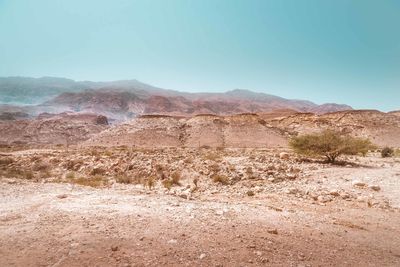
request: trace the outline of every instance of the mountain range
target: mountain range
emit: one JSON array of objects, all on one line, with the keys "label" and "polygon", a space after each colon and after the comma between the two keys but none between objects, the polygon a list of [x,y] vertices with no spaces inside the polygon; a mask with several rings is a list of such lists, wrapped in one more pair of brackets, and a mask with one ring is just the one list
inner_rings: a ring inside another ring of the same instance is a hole
[{"label": "mountain range", "polygon": [[150,114],[156,114],[190,116],[200,114],[230,115],[230,114],[267,112],[279,109],[289,109],[300,112],[310,112],[319,114],[352,109],[350,106],[332,103],[319,105],[307,100],[301,100],[287,99],[269,94],[254,92],[249,90],[237,89],[222,93],[191,93],[159,88],[134,80],[126,80],[107,82],[75,81],[70,79],[49,77],[36,78],[18,77],[0,78],[0,116],[13,118],[35,116],[43,112],[56,113],[67,112],[94,113],[107,116],[111,122],[124,121],[139,115]]}]

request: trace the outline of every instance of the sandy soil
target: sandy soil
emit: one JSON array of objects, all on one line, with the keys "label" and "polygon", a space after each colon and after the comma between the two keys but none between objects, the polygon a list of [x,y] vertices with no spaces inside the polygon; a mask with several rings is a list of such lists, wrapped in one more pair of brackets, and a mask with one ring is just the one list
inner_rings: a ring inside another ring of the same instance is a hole
[{"label": "sandy soil", "polygon": [[[65,183],[34,182],[26,180],[4,178],[0,179],[0,266],[225,266],[400,266],[400,260],[400,196],[400,163],[394,159],[380,159],[376,157],[363,158],[361,163],[369,163],[376,167],[355,168],[332,166],[307,171],[302,179],[279,183],[265,183],[263,190],[258,190],[254,196],[238,194],[235,186],[217,186],[192,195],[188,200],[180,197],[178,192],[166,192],[159,189],[149,190],[140,185],[129,185],[115,184],[107,188],[94,188]],[[333,189],[360,197],[348,199],[337,197],[328,202],[318,201],[299,193],[308,190],[313,192]],[[382,187],[379,191],[355,187],[352,183],[356,179]],[[377,201],[383,205],[371,205],[371,201]]]}]

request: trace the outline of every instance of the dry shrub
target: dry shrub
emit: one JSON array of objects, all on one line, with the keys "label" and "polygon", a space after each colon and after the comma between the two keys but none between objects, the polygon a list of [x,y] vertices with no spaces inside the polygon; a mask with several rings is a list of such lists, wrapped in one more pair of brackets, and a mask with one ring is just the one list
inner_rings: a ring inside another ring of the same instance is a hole
[{"label": "dry shrub", "polygon": [[75,173],[73,172],[68,172],[65,177],[67,178],[65,179],[74,179],[75,177]]},{"label": "dry shrub", "polygon": [[227,176],[218,174],[213,174],[211,178],[212,178],[213,182],[222,184],[223,185],[228,185],[229,183],[229,178]]},{"label": "dry shrub", "polygon": [[26,179],[30,180],[34,178],[35,177],[34,173],[30,170],[26,170],[15,168],[10,168],[3,172],[2,171],[2,175],[5,177],[10,178],[15,178]]},{"label": "dry shrub", "polygon": [[40,174],[40,178],[41,178],[43,179],[52,177],[52,175],[51,171],[47,170],[43,171],[41,171]]},{"label": "dry shrub", "polygon": [[147,186],[150,190],[154,188],[155,186],[156,181],[156,177],[154,176],[149,176],[146,180],[146,184]]},{"label": "dry shrub", "polygon": [[394,152],[395,152],[393,148],[388,147],[384,147],[381,151],[381,154],[382,158],[385,158],[394,156]]},{"label": "dry shrub", "polygon": [[171,178],[162,181],[163,186],[169,190],[174,186],[181,186],[180,179],[181,181],[181,173],[177,171],[175,171],[171,176]]},{"label": "dry shrub", "polygon": [[76,171],[78,170],[80,166],[84,164],[83,160],[79,160],[77,159],[75,160],[69,160],[64,164],[66,165],[64,165],[67,170],[71,170]]},{"label": "dry shrub", "polygon": [[95,187],[99,187],[107,185],[107,181],[108,182],[106,178],[100,175],[94,175],[96,176],[86,177],[79,177],[75,179],[70,180],[72,183],[84,186]]},{"label": "dry shrub", "polygon": [[33,170],[36,171],[48,171],[51,167],[48,163],[40,162],[36,162],[32,167]]},{"label": "dry shrub", "polygon": [[98,168],[93,168],[91,172],[90,171],[90,175],[104,175],[106,172],[106,170],[100,167],[96,167]]},{"label": "dry shrub", "polygon": [[133,183],[133,179],[130,177],[124,174],[123,175],[119,175],[115,177],[117,183],[128,184],[129,184]]},{"label": "dry shrub", "polygon": [[173,185],[171,180],[163,180],[162,183],[165,188],[169,190],[171,189]]},{"label": "dry shrub", "polygon": [[24,170],[23,177],[25,179],[26,179],[30,180],[34,178],[34,173],[30,170],[26,170],[25,172]]},{"label": "dry shrub", "polygon": [[215,163],[213,164],[209,167],[211,171],[215,172],[216,173],[220,171],[221,169],[219,165],[220,164]]},{"label": "dry shrub", "polygon": [[175,185],[179,186],[182,184],[180,183],[181,177],[181,173],[177,171],[173,172],[175,173],[172,173],[171,177],[171,181],[173,185]]}]

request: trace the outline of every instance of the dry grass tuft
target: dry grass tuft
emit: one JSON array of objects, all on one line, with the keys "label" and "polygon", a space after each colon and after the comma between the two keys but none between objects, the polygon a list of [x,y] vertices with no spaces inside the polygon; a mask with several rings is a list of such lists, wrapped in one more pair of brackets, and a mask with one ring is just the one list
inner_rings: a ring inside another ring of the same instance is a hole
[{"label": "dry grass tuft", "polygon": [[93,187],[95,188],[107,185],[108,184],[108,180],[104,177],[100,175],[94,175],[96,176],[86,177],[80,177],[73,179],[70,180],[71,183],[80,185],[85,186]]},{"label": "dry grass tuft", "polygon": [[117,183],[128,184],[129,184],[133,183],[133,179],[130,177],[124,174],[123,175],[119,175],[115,177]]},{"label": "dry grass tuft", "polygon": [[68,172],[66,175],[66,179],[70,179],[68,180],[72,179],[75,179],[75,173],[73,172]]},{"label": "dry grass tuft", "polygon": [[229,183],[229,178],[227,176],[218,174],[214,174],[211,178],[212,178],[213,182],[222,184],[223,185],[228,185]]},{"label": "dry grass tuft", "polygon": [[180,183],[181,177],[181,173],[177,171],[175,171],[171,176],[171,181],[173,185],[181,186],[180,185],[182,184]]}]

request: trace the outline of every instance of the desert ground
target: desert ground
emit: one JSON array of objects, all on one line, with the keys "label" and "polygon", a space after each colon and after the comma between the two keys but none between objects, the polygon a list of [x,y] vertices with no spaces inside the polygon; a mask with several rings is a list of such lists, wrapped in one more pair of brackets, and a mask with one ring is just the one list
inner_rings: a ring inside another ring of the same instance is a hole
[{"label": "desert ground", "polygon": [[364,157],[355,156],[343,157],[341,164],[331,165],[320,161],[301,158],[287,149],[217,148],[159,148],[109,147],[56,146],[49,148],[21,148],[1,149],[0,158],[0,266],[276,266],[400,266],[400,158],[381,158],[379,153],[370,153]]}]

